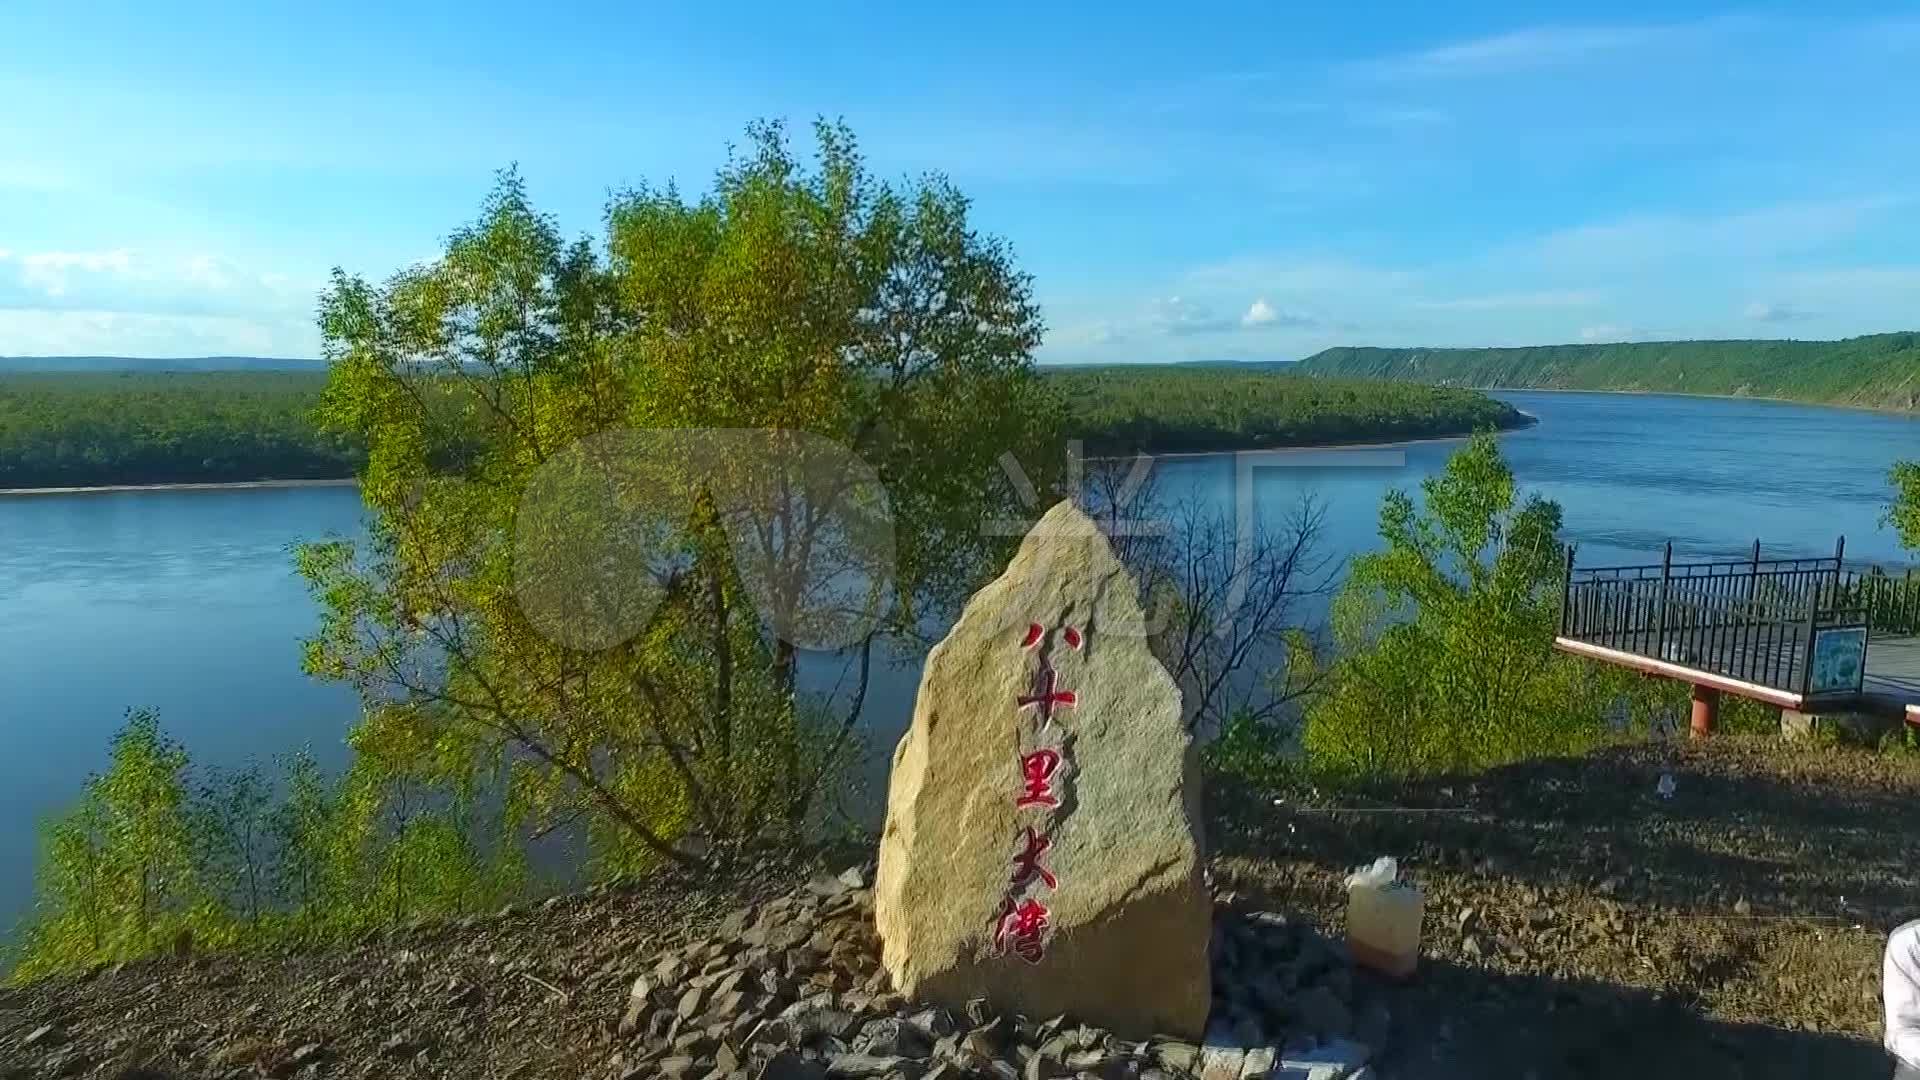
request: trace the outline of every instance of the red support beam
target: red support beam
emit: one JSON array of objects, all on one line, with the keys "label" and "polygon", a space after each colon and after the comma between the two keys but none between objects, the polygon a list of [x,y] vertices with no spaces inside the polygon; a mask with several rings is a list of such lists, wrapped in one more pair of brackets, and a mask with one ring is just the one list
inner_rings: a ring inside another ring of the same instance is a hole
[{"label": "red support beam", "polygon": [[1691,700],[1691,733],[1694,738],[1706,738],[1711,734],[1716,724],[1719,710],[1721,690],[1696,683],[1692,685]]}]

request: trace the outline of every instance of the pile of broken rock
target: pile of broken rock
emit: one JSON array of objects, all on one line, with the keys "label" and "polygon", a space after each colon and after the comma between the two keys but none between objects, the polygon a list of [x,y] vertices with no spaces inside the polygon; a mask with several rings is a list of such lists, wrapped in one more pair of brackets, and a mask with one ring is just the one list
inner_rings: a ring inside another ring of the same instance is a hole
[{"label": "pile of broken rock", "polygon": [[635,982],[618,1031],[626,1044],[611,1062],[613,1077],[679,1080],[824,1080],[829,1077],[922,1080],[1082,1078],[1145,1080],[1273,1076],[1285,1080],[1364,1080],[1371,1051],[1385,1038],[1387,1019],[1381,1002],[1356,1008],[1352,968],[1341,947],[1276,913],[1241,911],[1230,895],[1217,897],[1213,953],[1214,1009],[1204,1044],[1174,1038],[1128,1039],[1063,1017],[1006,1016],[983,998],[953,1009],[910,1002],[890,990],[874,925],[869,867],[858,867],[728,917],[713,935],[664,955]]}]

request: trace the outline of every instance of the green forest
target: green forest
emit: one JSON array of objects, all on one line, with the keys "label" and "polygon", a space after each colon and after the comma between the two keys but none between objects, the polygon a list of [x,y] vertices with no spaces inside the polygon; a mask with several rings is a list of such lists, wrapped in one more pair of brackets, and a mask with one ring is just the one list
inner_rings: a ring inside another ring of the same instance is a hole
[{"label": "green forest", "polygon": [[[360,441],[324,431],[312,419],[327,380],[325,374],[293,372],[81,372],[0,374],[0,488],[332,478],[350,476],[365,458]],[[1070,430],[1097,452],[1181,452],[1381,440],[1456,434],[1515,425],[1524,418],[1500,402],[1471,391],[1362,381],[1311,379],[1289,373],[1164,365],[1054,369],[1043,384],[1056,390],[1068,413]]]},{"label": "green forest", "polygon": [[1517,348],[1403,349],[1344,347],[1327,349],[1301,362],[1311,375],[1405,380],[1459,387],[1630,391],[1772,398],[1883,409],[1910,410],[1920,408],[1920,333],[1902,332],[1826,341],[1756,340],[1693,341],[1544,346]]}]

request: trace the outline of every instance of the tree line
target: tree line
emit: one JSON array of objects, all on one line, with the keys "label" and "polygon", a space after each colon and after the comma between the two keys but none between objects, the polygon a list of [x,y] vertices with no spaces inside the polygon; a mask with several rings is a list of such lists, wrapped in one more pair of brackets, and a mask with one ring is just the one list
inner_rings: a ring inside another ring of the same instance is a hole
[{"label": "tree line", "polygon": [[[328,377],[303,372],[0,373],[0,488],[345,478],[365,464],[366,441],[352,433],[327,430],[314,418]],[[1312,378],[1290,373],[1157,364],[1042,370],[1040,385],[1063,408],[1068,432],[1097,453],[1217,451],[1429,437],[1516,426],[1523,418],[1509,406],[1471,390]],[[477,445],[454,422],[463,391],[445,378],[421,383],[439,395],[449,420],[436,428],[441,456],[451,462]]]},{"label": "tree line", "polygon": [[1303,372],[1327,377],[1389,379],[1465,387],[1650,392],[1759,397],[1909,411],[1920,407],[1920,333],[1896,332],[1828,341],[1760,340],[1715,340],[1564,345],[1509,348],[1329,348],[1301,362]]}]

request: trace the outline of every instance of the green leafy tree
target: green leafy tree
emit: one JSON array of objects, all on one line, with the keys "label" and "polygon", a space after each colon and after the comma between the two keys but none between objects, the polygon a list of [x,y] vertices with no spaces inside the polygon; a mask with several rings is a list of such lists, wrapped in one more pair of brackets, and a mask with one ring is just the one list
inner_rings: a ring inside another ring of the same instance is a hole
[{"label": "green leafy tree", "polygon": [[[299,562],[326,614],[307,654],[310,671],[356,684],[370,703],[370,738],[410,750],[388,757],[396,769],[435,754],[437,784],[508,777],[502,797],[531,829],[582,819],[594,837],[634,849],[612,862],[691,861],[687,832],[727,844],[802,823],[848,753],[877,642],[978,583],[1003,545],[979,526],[1006,511],[999,454],[1037,461],[1059,418],[1030,363],[1041,328],[1029,285],[1002,244],[970,229],[965,198],[937,177],[897,189],[869,177],[845,129],[821,124],[812,168],[794,158],[778,125],[758,125],[703,199],[646,187],[614,198],[603,248],[565,242],[510,172],[440,260],[405,271],[380,287],[337,273],[320,320],[331,373],[321,412],[330,428],[368,447],[361,490],[373,517],[365,547],[336,542],[305,548]],[[860,628],[844,646],[856,679],[845,710],[830,718],[797,687],[798,650],[826,623]],[[621,442],[621,431],[734,432],[649,443]],[[859,468],[819,468],[821,443],[842,449]]]},{"label": "green leafy tree", "polygon": [[343,890],[335,872],[342,800],[337,786],[327,777],[311,754],[304,751],[282,758],[283,787],[281,797],[266,817],[274,856],[272,882],[274,893],[289,909],[296,932],[308,932],[323,921],[323,913],[339,904]]},{"label": "green leafy tree", "polygon": [[1599,731],[1598,712],[1581,666],[1553,652],[1563,551],[1555,536],[1561,522],[1558,505],[1534,495],[1520,501],[1514,479],[1491,435],[1474,437],[1422,486],[1422,501],[1395,490],[1382,501],[1379,530],[1385,549],[1358,557],[1334,605],[1333,622],[1338,653],[1320,698],[1309,712],[1304,744],[1313,767],[1336,774],[1377,777],[1486,766],[1534,754],[1561,752],[1585,746]]},{"label": "green leafy tree", "polygon": [[1902,545],[1910,549],[1920,549],[1920,462],[1904,461],[1896,464],[1890,472],[1889,479],[1895,490],[1895,498],[1888,511],[1887,520],[1897,531]]},{"label": "green leafy tree", "polygon": [[46,827],[35,909],[23,931],[18,970],[29,975],[85,961],[138,956],[165,943],[187,923],[203,896],[195,872],[191,794],[187,753],[164,735],[153,712],[133,710],[112,744],[110,767],[87,781],[79,807]]},{"label": "green leafy tree", "polygon": [[198,877],[225,909],[230,910],[248,927],[257,928],[275,901],[271,816],[273,797],[272,785],[256,766],[234,771],[214,771],[201,787],[193,814],[195,829],[193,852],[199,864]]}]

